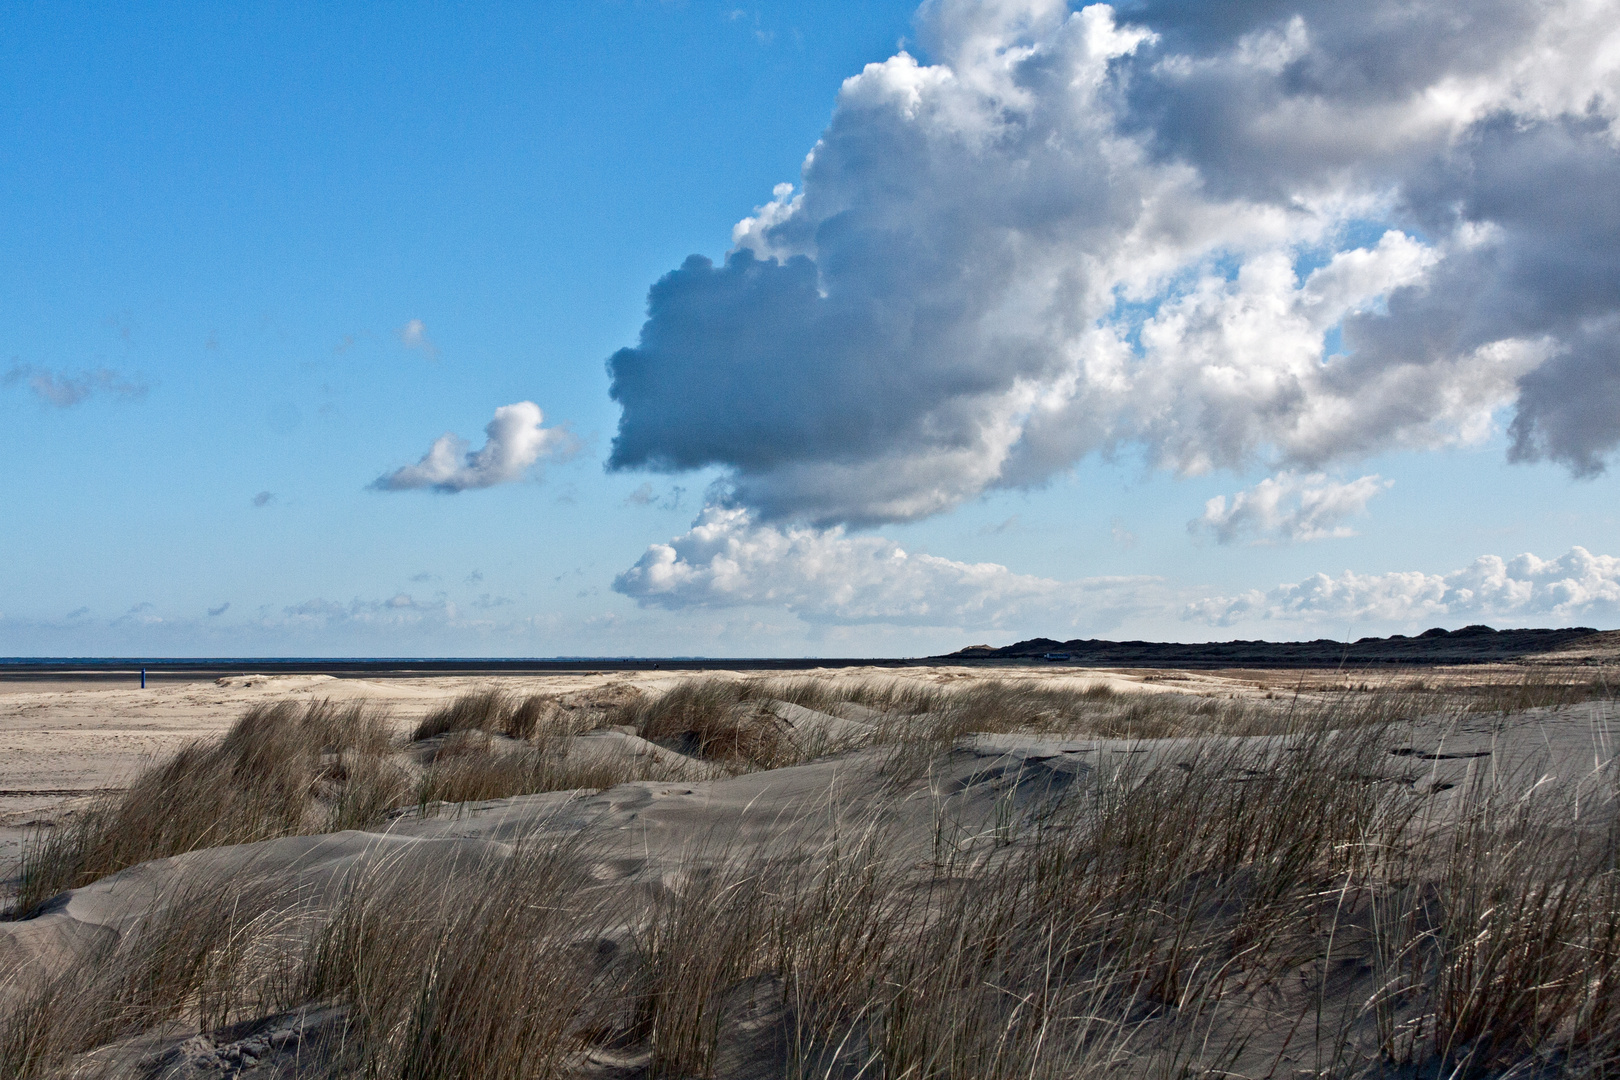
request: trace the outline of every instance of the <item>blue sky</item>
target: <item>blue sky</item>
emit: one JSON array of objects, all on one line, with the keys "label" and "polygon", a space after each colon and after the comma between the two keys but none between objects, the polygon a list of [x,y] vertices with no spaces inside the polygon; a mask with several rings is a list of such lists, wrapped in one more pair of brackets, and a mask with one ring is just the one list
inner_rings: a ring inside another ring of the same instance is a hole
[{"label": "blue sky", "polygon": [[[1223,37],[1180,9],[986,5],[613,3],[572,5],[414,6],[9,5],[0,46],[0,434],[10,465],[0,476],[0,653],[12,655],[913,655],[1037,635],[1200,639],[1402,633],[1432,625],[1620,625],[1620,491],[1609,464],[1620,420],[1613,289],[1576,301],[1523,284],[1518,181],[1461,193],[1448,160],[1467,152],[1484,175],[1496,116],[1517,109],[1566,141],[1511,158],[1585,178],[1543,246],[1607,235],[1614,66],[1568,64],[1591,85],[1490,89],[1512,46],[1475,79],[1498,96],[1426,143],[1363,146],[1347,168],[1259,146],[1233,166],[1188,132],[1168,71],[1227,71],[1221,92],[1246,101],[1278,65],[1354,61],[1327,13],[1262,11]],[[507,465],[407,473],[447,431],[479,450],[498,407],[534,402],[544,419]],[[1522,325],[1470,324],[1415,361],[1390,343],[1423,339],[1447,290],[1517,299]],[[1112,200],[1221,221],[1195,236],[1093,209]],[[1243,329],[1283,303],[1313,358],[1270,355],[1280,331]],[[1062,62],[1094,81],[1083,95],[1041,80]],[[1301,314],[1335,288],[1349,298],[1328,326]],[[648,289],[696,252],[715,266],[685,265],[650,312]],[[974,129],[975,113],[1015,117],[1018,131]],[[1481,208],[1459,222],[1434,209],[1462,198]],[[1403,74],[1403,86],[1458,76],[1444,70]],[[1017,185],[1043,169],[1051,183],[1038,197]],[[1128,378],[1096,375],[1121,355]],[[772,299],[819,281],[802,302]]]}]

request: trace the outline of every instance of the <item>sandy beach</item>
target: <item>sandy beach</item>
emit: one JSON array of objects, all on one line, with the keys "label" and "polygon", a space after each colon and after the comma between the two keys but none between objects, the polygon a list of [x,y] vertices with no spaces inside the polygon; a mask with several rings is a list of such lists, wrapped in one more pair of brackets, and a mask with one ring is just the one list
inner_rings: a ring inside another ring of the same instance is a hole
[{"label": "sandy beach", "polygon": [[[1254,1076],[1270,1068],[1313,1069],[1322,1053],[1363,1064],[1456,1056],[1434,1026],[1508,1022],[1452,1017],[1425,991],[1392,1012],[1377,1010],[1382,910],[1413,902],[1401,882],[1457,851],[1498,890],[1528,888],[1551,866],[1571,890],[1600,890],[1605,877],[1584,871],[1613,819],[1620,712],[1587,671],[1496,666],[1392,672],[1093,670],[995,665],[978,668],[840,668],[780,678],[724,671],[417,678],[247,675],[136,686],[46,680],[0,686],[0,771],[5,871],[15,889],[23,838],[49,839],[58,859],[114,859],[0,928],[0,1032],[76,1074],[185,1080],[238,1075],[289,1080],[404,1068],[400,1045],[374,1028],[409,1021],[408,1000],[317,989],[340,977],[323,937],[364,909],[384,912],[385,935],[350,959],[404,992],[464,962],[485,973],[442,1010],[444,1075],[502,1075],[544,1041],[548,1071],[581,1078],[865,1076],[918,1054],[979,1061],[978,1024],[1006,1024],[1016,1054],[1069,1075],[1105,1061],[1145,1077],[1168,1061]],[[1018,941],[1059,932],[1135,956],[1114,974],[1041,974],[1040,953],[1013,949],[959,986],[951,941],[1028,923]],[[1543,945],[1544,980],[1583,979],[1603,930],[1597,904]],[[1064,1000],[1048,1039],[973,986],[1033,980]],[[220,969],[237,1004],[187,1012],[208,981],[173,949],[216,954],[219,933],[262,959]],[[855,988],[915,970],[944,1029],[910,1029],[891,998]],[[1176,939],[1198,957],[1186,988],[1131,1005]],[[1239,981],[1194,974],[1255,932],[1270,957]],[[470,1031],[507,1007],[506,987],[530,1000],[518,1030],[475,1037]],[[1142,1026],[1130,1038],[1074,1020],[1081,999]],[[1326,1009],[1342,1034],[1296,1046],[1297,1017]],[[220,847],[205,837],[243,814],[283,813]],[[108,1012],[132,978],[180,981]],[[1061,864],[1074,881],[1033,908],[1029,891]],[[61,995],[46,1028],[20,1028],[38,994]],[[1305,850],[1282,878],[1263,852],[1278,842]],[[452,962],[421,959],[445,934],[465,939]],[[848,956],[826,934],[865,935],[875,952]],[[1371,837],[1402,858],[1343,859]],[[1533,814],[1537,848],[1500,843]],[[1142,844],[1140,870],[1097,870]],[[194,818],[203,840],[157,838]],[[1323,897],[1338,888],[1340,915],[1322,925]],[[263,981],[278,965],[305,973],[291,984]],[[498,933],[479,911],[511,904]],[[1237,860],[1214,880],[1210,860]]]}]

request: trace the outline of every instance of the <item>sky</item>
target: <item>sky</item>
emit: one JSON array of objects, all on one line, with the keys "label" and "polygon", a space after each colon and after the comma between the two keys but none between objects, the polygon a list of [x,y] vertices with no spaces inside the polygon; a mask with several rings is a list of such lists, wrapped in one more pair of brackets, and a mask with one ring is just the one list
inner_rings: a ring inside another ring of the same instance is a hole
[{"label": "sky", "polygon": [[584,0],[570,5],[0,4],[0,649],[9,656],[909,656],[1030,638],[1345,639],[1471,624],[1620,628],[1620,6],[1613,0],[1134,1],[1080,7],[1047,0],[759,4]]}]

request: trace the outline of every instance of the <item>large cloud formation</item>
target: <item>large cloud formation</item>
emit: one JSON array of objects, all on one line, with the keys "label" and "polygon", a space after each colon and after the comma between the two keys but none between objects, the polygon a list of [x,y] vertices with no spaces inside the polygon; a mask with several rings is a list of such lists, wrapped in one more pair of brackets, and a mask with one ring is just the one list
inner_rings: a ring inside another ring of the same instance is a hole
[{"label": "large cloud formation", "polygon": [[542,427],[543,411],[533,402],[524,401],[496,408],[492,421],[486,426],[487,444],[476,452],[468,452],[469,442],[451,432],[440,436],[416,464],[401,467],[377,478],[369,487],[383,491],[430,489],[447,494],[519,480],[543,456],[566,451],[573,441],[563,429]]},{"label": "large cloud formation", "polygon": [[917,17],[928,64],[902,52],[849,78],[800,178],[734,229],[734,249],[719,266],[697,255],[653,286],[640,342],[609,359],[613,395],[623,408],[610,466],[675,471],[717,465],[729,475],[735,505],[820,526],[918,519],[994,487],[1037,484],[1090,452],[1139,451],[1154,465],[1185,473],[1262,465],[1308,472],[1374,452],[1478,440],[1507,408],[1512,457],[1557,460],[1577,474],[1599,473],[1620,443],[1620,18],[1615,0],[1368,0],[1244,0],[1216,5],[1156,0],[1070,11],[1061,0],[933,0]]}]

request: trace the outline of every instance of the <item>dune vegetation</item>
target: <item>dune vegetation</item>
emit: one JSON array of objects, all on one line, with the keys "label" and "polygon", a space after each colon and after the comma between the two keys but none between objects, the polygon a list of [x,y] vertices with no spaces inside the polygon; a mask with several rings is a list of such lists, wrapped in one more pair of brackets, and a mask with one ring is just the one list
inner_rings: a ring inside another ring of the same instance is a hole
[{"label": "dune vegetation", "polygon": [[[1614,708],[1601,681],[1530,680],[1464,695],[1418,687],[1232,699],[977,681],[957,686],[891,682],[691,678],[658,695],[611,694],[585,705],[491,691],[461,697],[397,738],[381,715],[322,702],[251,709],[218,744],[190,746],[30,846],[11,927],[65,918],[58,895],[146,861],[249,843],[232,873],[186,873],[107,933],[0,976],[0,1076],[551,1077],[1077,1077],[1117,1071],[1133,1076],[1601,1076],[1620,1066],[1620,819],[1607,732]],[[557,816],[629,782],[671,801],[746,783],[746,812],[775,814],[757,834],[721,826],[657,848],[618,878],[630,816],[599,828]],[[432,838],[357,859],[345,874],[299,878],[262,841],[343,831]],[[469,803],[549,792],[542,814],[470,848],[442,839],[479,821]],[[839,813],[770,800],[772,775],[822,783],[842,791]],[[1486,749],[1442,750],[1434,735],[1460,731]]]}]

